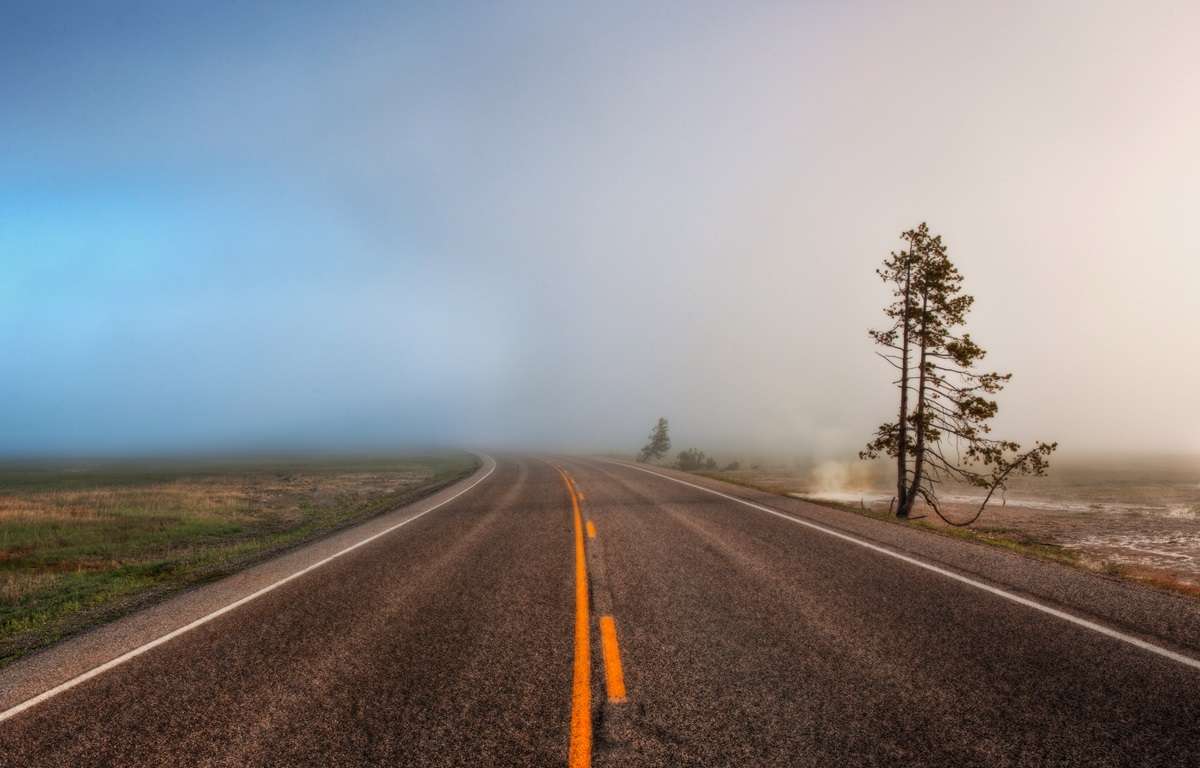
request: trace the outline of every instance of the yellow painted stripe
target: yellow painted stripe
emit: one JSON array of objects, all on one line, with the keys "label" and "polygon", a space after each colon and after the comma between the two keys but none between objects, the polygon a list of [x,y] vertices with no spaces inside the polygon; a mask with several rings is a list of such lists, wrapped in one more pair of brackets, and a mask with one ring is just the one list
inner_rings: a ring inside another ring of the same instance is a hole
[{"label": "yellow painted stripe", "polygon": [[590,649],[588,591],[585,552],[581,511],[572,482],[565,472],[560,469],[571,498],[574,524],[575,574],[575,620],[571,718],[568,768],[589,768],[591,763],[591,750],[592,742],[590,700]]},{"label": "yellow painted stripe", "polygon": [[590,539],[594,539],[596,535],[596,528],[594,523],[592,520],[588,520],[586,524],[587,536]]},{"label": "yellow painted stripe", "polygon": [[601,638],[608,701],[612,703],[623,703],[626,699],[626,691],[625,687],[614,618],[610,616],[604,616],[599,619],[600,624]]}]

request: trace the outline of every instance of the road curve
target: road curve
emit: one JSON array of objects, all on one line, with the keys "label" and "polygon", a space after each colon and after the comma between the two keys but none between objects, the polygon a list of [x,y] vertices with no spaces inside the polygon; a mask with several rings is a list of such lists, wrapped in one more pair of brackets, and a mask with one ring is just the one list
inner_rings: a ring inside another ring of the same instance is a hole
[{"label": "road curve", "polygon": [[[357,537],[380,536],[0,723],[0,766],[298,766],[302,765],[503,766],[769,766],[882,765],[1027,766],[1200,765],[1200,670],[1184,662],[1200,657],[1200,611],[1195,602],[843,513],[694,478],[591,459],[504,457],[478,486],[391,530],[383,522],[325,545],[325,556]],[[11,707],[13,684],[28,687],[55,657],[54,650],[0,671],[0,702]],[[296,567],[321,559],[298,553]],[[277,575],[299,570],[282,560]],[[1068,614],[1071,622],[1026,603]]]}]

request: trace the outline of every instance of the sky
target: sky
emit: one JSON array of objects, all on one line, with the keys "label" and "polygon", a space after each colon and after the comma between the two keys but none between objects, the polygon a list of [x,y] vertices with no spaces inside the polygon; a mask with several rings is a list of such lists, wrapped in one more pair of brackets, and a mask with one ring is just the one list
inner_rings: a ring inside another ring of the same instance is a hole
[{"label": "sky", "polygon": [[1065,451],[1199,452],[1200,200],[1200,6],[1194,2],[916,3],[633,3],[0,2],[0,453],[14,455],[278,448],[346,450],[429,443],[590,450],[637,450],[658,415],[671,419],[676,448],[821,457],[851,455],[894,410],[889,371],[875,356],[865,330],[881,325],[886,293],[873,271],[905,230],[924,220],[945,239],[976,300],[969,327],[995,369],[1013,371],[995,433],[1021,441],[1057,439]]}]

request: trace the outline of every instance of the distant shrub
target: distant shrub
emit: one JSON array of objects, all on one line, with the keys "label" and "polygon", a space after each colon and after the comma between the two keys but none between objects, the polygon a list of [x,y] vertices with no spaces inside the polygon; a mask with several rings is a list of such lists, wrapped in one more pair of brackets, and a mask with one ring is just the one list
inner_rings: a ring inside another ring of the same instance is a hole
[{"label": "distant shrub", "polygon": [[724,467],[724,471],[736,471],[740,470],[740,462],[736,460],[730,462]]},{"label": "distant shrub", "polygon": [[680,452],[677,457],[676,464],[677,468],[685,471],[708,470],[715,470],[718,466],[716,460],[706,455],[703,451],[693,448]]}]

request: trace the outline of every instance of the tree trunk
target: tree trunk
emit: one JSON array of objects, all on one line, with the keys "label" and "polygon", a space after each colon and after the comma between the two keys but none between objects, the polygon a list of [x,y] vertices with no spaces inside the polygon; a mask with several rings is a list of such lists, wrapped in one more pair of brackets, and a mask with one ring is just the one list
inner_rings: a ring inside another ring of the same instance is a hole
[{"label": "tree trunk", "polygon": [[908,436],[907,431],[909,360],[909,333],[911,321],[909,314],[911,283],[911,264],[906,267],[903,299],[904,305],[904,313],[902,317],[902,328],[900,394],[897,443],[897,495],[898,505],[895,512],[898,517],[906,517],[908,513],[907,494],[907,458]]},{"label": "tree trunk", "polygon": [[928,342],[927,323],[928,292],[922,292],[919,368],[916,416],[915,456],[912,482],[905,499],[906,507],[901,517],[908,517],[915,502],[922,478],[925,453],[925,433],[926,369]]}]

